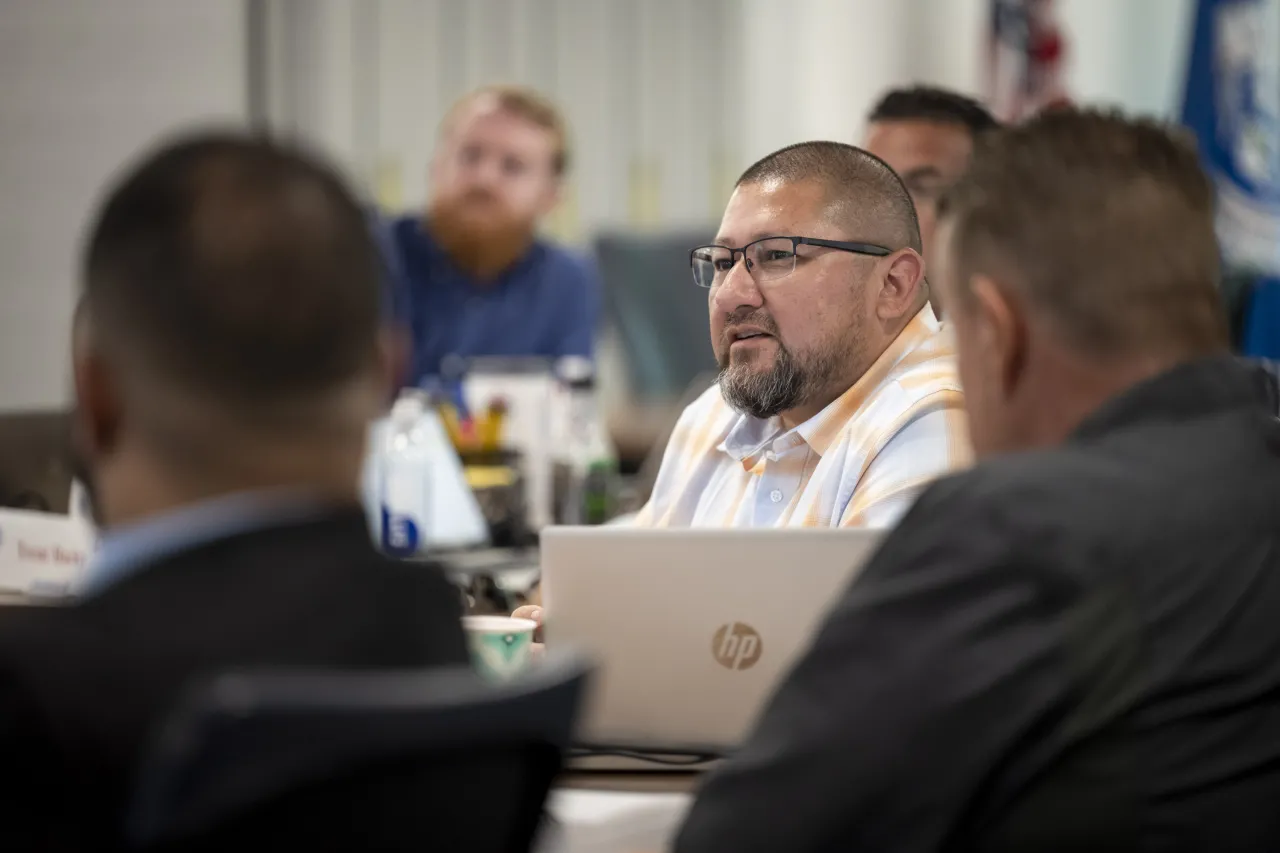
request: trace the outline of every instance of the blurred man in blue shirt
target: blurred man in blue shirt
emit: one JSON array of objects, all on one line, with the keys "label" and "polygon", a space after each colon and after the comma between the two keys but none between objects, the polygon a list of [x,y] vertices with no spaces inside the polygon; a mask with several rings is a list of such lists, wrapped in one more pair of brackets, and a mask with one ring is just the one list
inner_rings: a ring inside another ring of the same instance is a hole
[{"label": "blurred man in blue shirt", "polygon": [[395,318],[413,337],[409,384],[417,384],[475,356],[592,357],[599,298],[597,275],[589,261],[536,236],[538,224],[557,204],[568,161],[566,130],[555,107],[535,93],[512,87],[488,87],[467,95],[447,113],[431,168],[432,195],[424,213],[401,217],[379,226],[391,279],[391,309]]}]

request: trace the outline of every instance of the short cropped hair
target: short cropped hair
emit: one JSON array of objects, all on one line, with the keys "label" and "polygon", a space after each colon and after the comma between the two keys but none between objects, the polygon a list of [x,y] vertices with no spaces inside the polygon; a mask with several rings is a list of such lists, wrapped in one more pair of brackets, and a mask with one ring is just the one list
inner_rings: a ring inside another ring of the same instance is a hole
[{"label": "short cropped hair", "polygon": [[816,182],[823,186],[834,215],[854,228],[871,229],[847,235],[852,239],[873,242],[879,240],[892,250],[908,247],[920,252],[922,244],[917,216],[910,194],[897,174],[880,158],[856,146],[833,141],[812,141],[794,144],[766,156],[748,168],[738,180],[736,186],[761,183],[774,180],[785,182]]},{"label": "short cropped hair", "polygon": [[459,113],[476,102],[487,98],[494,100],[502,111],[509,113],[549,132],[553,137],[555,146],[551,165],[555,177],[561,177],[568,171],[570,164],[569,135],[566,122],[562,114],[552,101],[533,90],[525,87],[510,85],[490,85],[469,92],[450,107],[441,126],[442,132],[449,128]]},{"label": "short cropped hair", "polygon": [[229,131],[183,136],[148,155],[111,187],[90,231],[83,263],[83,302],[100,345],[126,355],[140,380],[162,383],[240,412],[272,402],[322,399],[378,365],[381,312],[380,260],[365,211],[332,168],[310,155],[281,143]]},{"label": "short cropped hair", "polygon": [[926,121],[952,124],[962,126],[975,136],[998,127],[998,122],[984,106],[975,99],[946,89],[919,85],[911,87],[894,89],[887,92],[871,111],[867,121]]},{"label": "short cropped hair", "polygon": [[1045,112],[1024,123],[979,138],[968,173],[941,199],[940,218],[952,221],[952,263],[963,301],[966,282],[977,272],[1003,279],[1075,346],[1104,356],[1149,351],[1212,351],[1227,343],[1226,325],[1218,294],[1219,252],[1215,234],[1213,189],[1189,137],[1154,121],[1127,119],[1115,112],[1065,108]]}]

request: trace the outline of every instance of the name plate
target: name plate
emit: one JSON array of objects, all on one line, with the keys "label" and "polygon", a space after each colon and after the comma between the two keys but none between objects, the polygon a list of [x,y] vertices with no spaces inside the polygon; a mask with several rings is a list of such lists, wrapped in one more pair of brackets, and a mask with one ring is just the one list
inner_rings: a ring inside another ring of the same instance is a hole
[{"label": "name plate", "polygon": [[33,596],[59,596],[69,594],[77,588],[95,545],[95,537],[92,525],[82,517],[68,516],[13,509],[0,509],[0,588]]}]

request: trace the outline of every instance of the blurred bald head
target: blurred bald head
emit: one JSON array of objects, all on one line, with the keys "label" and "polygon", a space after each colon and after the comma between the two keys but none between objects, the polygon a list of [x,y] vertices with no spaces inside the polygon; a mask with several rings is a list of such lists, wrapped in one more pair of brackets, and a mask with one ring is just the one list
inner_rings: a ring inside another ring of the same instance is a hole
[{"label": "blurred bald head", "polygon": [[111,191],[92,230],[84,270],[85,302],[102,343],[135,369],[146,384],[172,385],[220,400],[227,408],[247,408],[284,399],[300,401],[329,395],[363,375],[376,361],[380,297],[377,254],[359,206],[332,171],[302,154],[263,140],[226,136],[202,136],[181,140],[157,152],[128,174]]},{"label": "blurred bald head", "polygon": [[128,446],[189,472],[200,466],[223,471],[259,466],[259,471],[291,468],[289,446],[331,446],[346,460],[359,456],[365,427],[385,399],[390,355],[380,332],[381,301],[379,256],[360,205],[331,168],[305,153],[268,140],[234,134],[205,134],[178,139],[149,154],[111,186],[91,228],[83,268],[83,292],[75,338],[76,381],[86,453],[101,464]]}]

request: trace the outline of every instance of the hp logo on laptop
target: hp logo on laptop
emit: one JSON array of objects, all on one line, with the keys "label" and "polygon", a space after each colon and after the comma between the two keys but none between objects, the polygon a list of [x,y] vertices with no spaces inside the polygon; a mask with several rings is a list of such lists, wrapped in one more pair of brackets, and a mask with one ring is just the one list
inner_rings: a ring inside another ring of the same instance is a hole
[{"label": "hp logo on laptop", "polygon": [[763,645],[761,637],[755,629],[745,623],[735,622],[720,627],[713,636],[712,650],[714,658],[720,665],[732,670],[745,670],[755,665],[762,655]]}]

